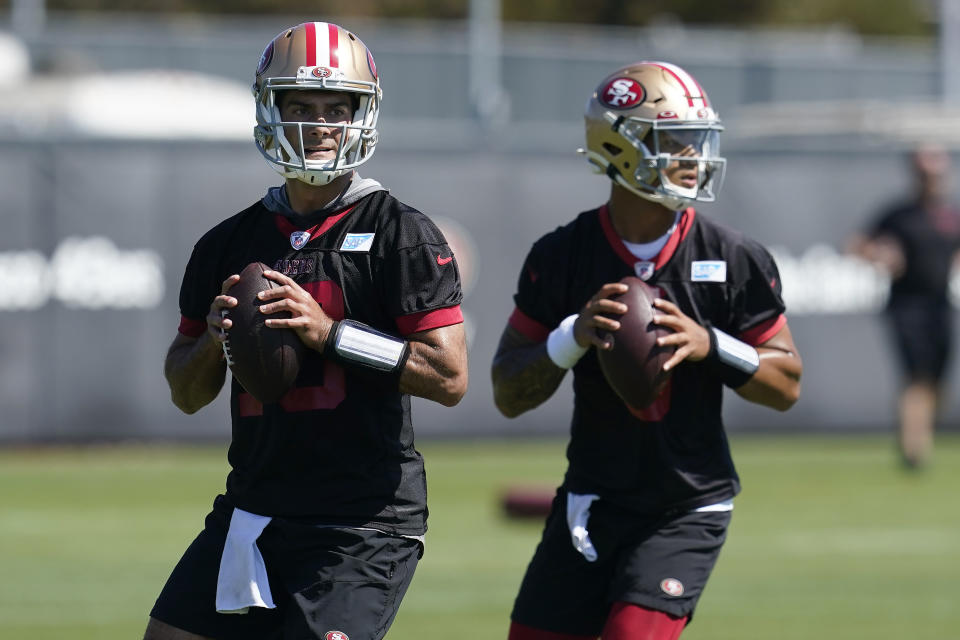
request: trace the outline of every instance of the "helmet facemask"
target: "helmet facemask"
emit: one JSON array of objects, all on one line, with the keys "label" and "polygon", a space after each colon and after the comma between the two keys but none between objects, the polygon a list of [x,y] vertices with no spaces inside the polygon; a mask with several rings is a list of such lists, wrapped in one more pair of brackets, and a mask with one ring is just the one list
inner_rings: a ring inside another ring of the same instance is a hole
[{"label": "helmet facemask", "polygon": [[[366,162],[373,153],[377,144],[378,88],[370,83],[370,87],[345,89],[334,82],[326,83],[321,88],[310,85],[286,83],[284,78],[272,78],[267,81],[263,95],[257,102],[258,120],[255,134],[261,154],[286,178],[295,178],[310,184],[323,185]],[[322,90],[347,93],[356,105],[350,122],[311,122],[283,120],[278,103],[280,91]],[[304,130],[319,126],[340,130],[339,141],[335,157],[328,160],[306,160]],[[290,140],[284,131],[285,127],[298,129],[298,140]]]},{"label": "helmet facemask", "polygon": [[726,160],[719,155],[719,133],[724,129],[719,123],[654,121],[646,121],[636,118],[627,118],[619,125],[618,132],[637,152],[638,163],[629,185],[643,197],[662,203],[673,209],[684,207],[692,201],[713,202],[723,182]]},{"label": "helmet facemask", "polygon": [[[373,56],[356,35],[332,23],[308,22],[290,28],[277,35],[264,49],[259,62],[253,87],[256,115],[255,142],[262,155],[275,170],[286,178],[297,179],[312,185],[325,185],[367,161],[374,153],[378,139],[377,124],[382,93]],[[306,117],[284,120],[279,107],[282,94],[306,91],[347,94],[353,115],[318,113],[312,108],[317,101],[303,99],[312,106]],[[306,152],[318,127],[325,129],[324,140],[332,133],[337,142],[335,153],[309,159]]]}]

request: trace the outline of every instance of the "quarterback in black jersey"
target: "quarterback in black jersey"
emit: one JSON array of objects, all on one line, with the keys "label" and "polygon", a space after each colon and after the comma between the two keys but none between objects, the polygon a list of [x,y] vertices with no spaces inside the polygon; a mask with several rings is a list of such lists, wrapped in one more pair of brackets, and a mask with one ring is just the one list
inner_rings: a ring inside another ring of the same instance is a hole
[{"label": "quarterback in black jersey", "polygon": [[393,620],[421,554],[427,516],[424,466],[414,444],[409,397],[414,394],[452,407],[466,393],[467,373],[458,266],[442,234],[426,216],[395,199],[375,180],[360,178],[355,171],[375,151],[381,90],[373,57],[356,35],[331,23],[307,22],[279,33],[264,50],[256,74],[256,146],[286,180],[260,201],[214,227],[197,242],[184,274],[180,295],[181,325],[166,357],[165,370],[175,405],[192,414],[213,400],[224,385],[227,367],[221,346],[232,323],[222,312],[238,304],[229,292],[245,265],[258,260],[272,268],[263,275],[280,285],[261,295],[263,313],[288,312],[288,318],[265,320],[268,328],[293,329],[307,347],[295,385],[276,403],[262,404],[233,379],[230,386],[232,430],[226,491],[215,500],[205,526],[174,569],[152,611],[145,637],[152,640],[203,638],[321,638],[328,640],[383,637]]},{"label": "quarterback in black jersey", "polygon": [[[679,66],[661,62],[639,62],[618,70],[602,81],[586,106],[587,159],[613,182],[608,203],[543,236],[530,250],[520,274],[513,313],[502,336],[492,367],[496,406],[510,418],[536,407],[552,395],[568,369],[573,369],[574,405],[566,475],[553,503],[541,541],[528,568],[511,614],[510,640],[638,639],[675,640],[689,621],[722,546],[739,486],[720,415],[724,384],[747,400],[785,411],[798,399],[802,365],[787,325],[779,275],[772,257],[760,244],[695,212],[692,202],[713,200],[726,165],[718,150],[720,123],[699,83]],[[672,373],[657,399],[649,407],[628,407],[606,382],[595,353],[612,347],[604,332],[616,332],[626,305],[610,298],[626,291],[624,276],[640,277],[658,291],[654,322],[672,331],[658,340],[677,349],[663,367]]]}]

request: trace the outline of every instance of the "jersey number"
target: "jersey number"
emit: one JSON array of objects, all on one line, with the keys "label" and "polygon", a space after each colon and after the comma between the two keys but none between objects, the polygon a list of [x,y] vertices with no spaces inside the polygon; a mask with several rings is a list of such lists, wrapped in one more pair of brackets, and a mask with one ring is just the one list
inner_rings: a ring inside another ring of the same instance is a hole
[{"label": "jersey number", "polygon": [[[346,394],[345,373],[342,366],[325,359],[323,373],[323,384],[319,386],[295,387],[286,393],[278,402],[284,411],[290,413],[317,410],[327,410],[336,408],[344,399]],[[342,289],[333,281],[321,281],[308,283],[302,286],[322,307],[326,314],[334,320],[342,320],[344,316],[344,301]],[[249,394],[242,394],[240,399],[241,416],[262,415],[262,405]]]},{"label": "jersey number", "polygon": [[666,415],[670,408],[671,402],[671,395],[672,379],[668,378],[662,389],[652,404],[642,409],[636,409],[628,405],[626,405],[630,413],[639,419],[646,422],[656,422],[662,420]]}]

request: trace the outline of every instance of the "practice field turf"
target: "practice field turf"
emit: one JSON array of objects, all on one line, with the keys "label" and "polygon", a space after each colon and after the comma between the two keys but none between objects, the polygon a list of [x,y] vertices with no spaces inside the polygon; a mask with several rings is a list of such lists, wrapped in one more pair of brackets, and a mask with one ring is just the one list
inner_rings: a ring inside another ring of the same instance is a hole
[{"label": "practice field turf", "polygon": [[[884,437],[735,437],[732,444],[745,490],[737,500],[730,537],[685,640],[938,639],[960,636],[960,437],[940,437],[933,467],[922,473],[907,473],[895,466],[891,440]],[[170,569],[199,528],[214,494],[222,488],[226,465],[223,447],[114,447],[0,450],[0,638],[14,640],[140,638],[151,604]],[[539,535],[540,523],[509,521],[500,515],[498,493],[508,486],[552,486],[558,482],[563,468],[563,441],[420,442],[428,468],[431,514],[426,553],[389,638],[393,640],[504,639],[514,592]]]}]

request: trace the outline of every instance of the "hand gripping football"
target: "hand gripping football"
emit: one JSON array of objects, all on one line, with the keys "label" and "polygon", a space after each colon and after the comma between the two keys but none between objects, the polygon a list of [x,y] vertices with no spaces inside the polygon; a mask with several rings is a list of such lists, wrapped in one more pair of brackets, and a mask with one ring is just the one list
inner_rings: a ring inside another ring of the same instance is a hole
[{"label": "hand gripping football", "polygon": [[658,338],[672,332],[668,328],[652,324],[652,320],[657,311],[653,304],[656,294],[645,282],[635,277],[625,277],[620,281],[629,287],[626,293],[610,298],[628,305],[628,311],[620,317],[620,329],[608,334],[614,343],[611,350],[597,349],[600,366],[607,381],[624,402],[634,409],[644,409],[653,402],[671,374],[663,371],[663,366],[676,350],[672,347],[659,347],[656,342]]},{"label": "hand gripping football", "polygon": [[270,318],[290,317],[286,312],[263,314],[258,307],[265,303],[256,297],[259,292],[281,286],[263,276],[263,272],[270,268],[262,263],[254,262],[246,266],[241,272],[239,281],[228,290],[228,294],[238,300],[237,306],[224,310],[224,316],[232,321],[232,325],[226,333],[227,338],[224,348],[232,374],[248,393],[264,404],[277,402],[293,385],[298,374],[305,347],[302,341],[292,329],[267,328],[265,321]]}]

